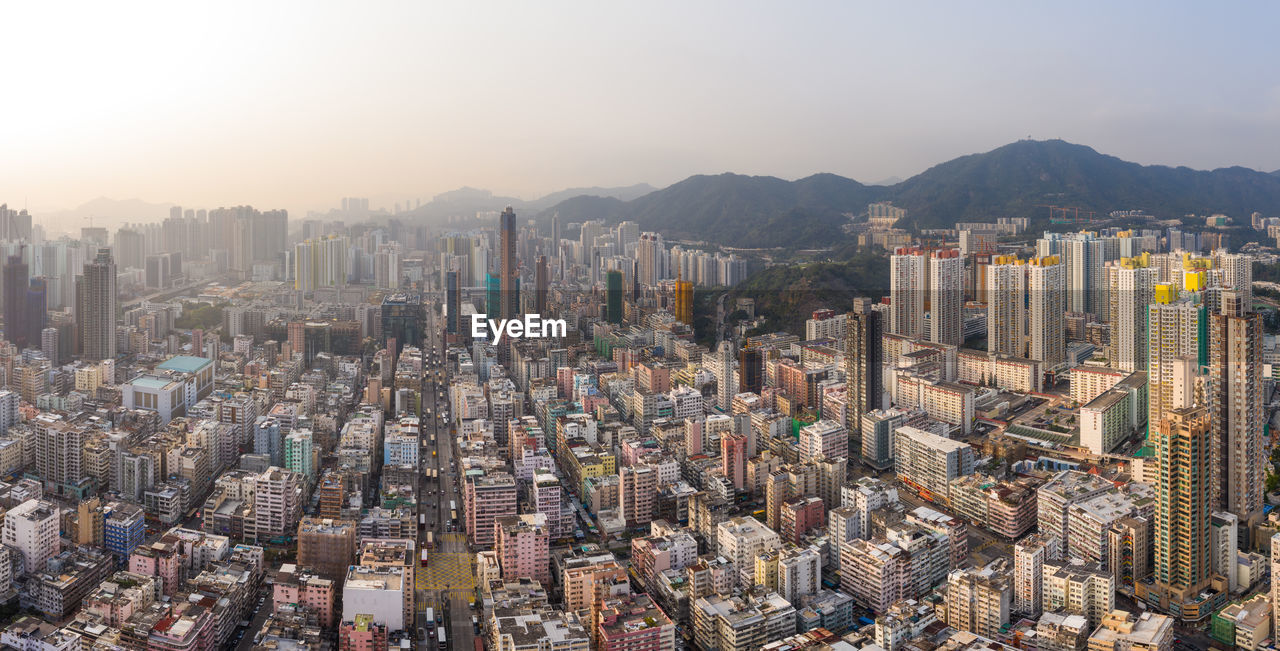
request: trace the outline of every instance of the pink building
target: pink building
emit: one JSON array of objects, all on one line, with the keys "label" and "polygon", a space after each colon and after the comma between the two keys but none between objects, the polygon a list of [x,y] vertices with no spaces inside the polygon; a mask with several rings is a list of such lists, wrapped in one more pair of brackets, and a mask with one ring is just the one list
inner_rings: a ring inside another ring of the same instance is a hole
[{"label": "pink building", "polygon": [[780,509],[781,529],[780,533],[783,540],[791,541],[796,544],[800,544],[802,538],[811,530],[823,527],[825,523],[825,509],[821,499],[813,496],[792,498],[783,502]]},{"label": "pink building", "polygon": [[495,522],[502,517],[517,514],[517,499],[515,479],[509,474],[504,472],[492,472],[464,482],[463,503],[466,530],[472,544],[484,547],[491,546],[494,542]]},{"label": "pink building", "polygon": [[344,622],[339,629],[339,651],[382,651],[388,647],[387,637],[388,633],[385,625],[377,623],[372,614],[357,614],[353,621]]},{"label": "pink building", "polygon": [[159,540],[149,545],[138,546],[130,553],[128,571],[138,574],[157,577],[161,584],[161,592],[165,595],[172,596],[177,594],[183,577],[183,560],[181,554],[180,542],[175,536],[165,535]]},{"label": "pink building", "polygon": [[746,485],[746,462],[747,440],[745,435],[726,434],[721,437],[721,455],[723,472],[736,490],[743,490]]},{"label": "pink building", "polygon": [[550,582],[549,537],[545,516],[539,513],[514,516],[504,516],[495,522],[495,549],[500,565],[503,579],[511,581],[524,577],[532,578],[547,586]]},{"label": "pink building", "polygon": [[697,541],[686,531],[677,531],[666,535],[637,538],[632,540],[631,553],[632,565],[640,577],[647,582],[666,570],[682,570],[697,560]]},{"label": "pink building", "polygon": [[309,612],[315,613],[322,627],[329,628],[335,625],[335,593],[333,582],[316,574],[305,568],[300,569],[294,564],[284,564],[276,575],[273,590],[273,613],[278,612],[282,605],[294,604]]},{"label": "pink building", "polygon": [[624,440],[620,446],[622,465],[627,466],[635,465],[640,462],[640,458],[652,452],[660,450],[660,446],[656,439],[651,438],[637,439]]},{"label": "pink building", "polygon": [[620,598],[606,599],[601,603],[596,626],[597,650],[602,651],[673,651],[675,647],[675,625],[647,594],[639,593]]},{"label": "pink building", "polygon": [[559,398],[566,399],[571,398],[573,389],[573,378],[575,369],[571,367],[559,367],[556,372],[556,381]]},{"label": "pink building", "polygon": [[701,419],[686,419],[684,422],[686,453],[688,457],[704,454],[704,421]]}]

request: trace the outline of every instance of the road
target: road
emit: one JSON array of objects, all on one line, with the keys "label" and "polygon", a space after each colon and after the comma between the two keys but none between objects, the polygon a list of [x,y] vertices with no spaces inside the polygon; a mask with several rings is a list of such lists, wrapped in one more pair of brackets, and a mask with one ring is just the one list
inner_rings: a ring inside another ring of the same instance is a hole
[{"label": "road", "polygon": [[[419,629],[426,626],[425,608],[429,606],[446,619],[448,649],[469,650],[475,648],[471,606],[476,594],[475,560],[464,536],[451,520],[451,503],[457,504],[458,525],[462,518],[462,498],[458,480],[454,429],[440,418],[441,413],[449,410],[447,399],[447,380],[436,381],[437,373],[444,371],[444,350],[434,302],[427,305],[427,325],[423,351],[426,358],[422,388],[423,424],[421,434],[427,442],[420,457],[423,473],[418,509],[427,515],[427,529],[419,532],[418,543],[422,549],[426,542],[426,530],[431,530],[435,540],[435,549],[430,550],[428,568],[419,568],[415,587],[419,604],[417,617]],[[436,637],[431,637],[423,644],[424,649],[436,645]],[[426,476],[432,469],[438,473],[437,481]]]}]

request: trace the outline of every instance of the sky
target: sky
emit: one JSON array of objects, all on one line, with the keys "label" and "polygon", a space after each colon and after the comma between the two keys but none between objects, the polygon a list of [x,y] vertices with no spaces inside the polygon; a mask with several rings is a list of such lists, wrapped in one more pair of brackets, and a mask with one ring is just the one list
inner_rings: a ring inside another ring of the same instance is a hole
[{"label": "sky", "polygon": [[0,201],[38,211],[72,208],[98,196],[200,207],[245,204],[299,213],[338,206],[341,196],[371,196],[374,207],[472,185],[527,199],[569,187],[672,183],[696,173],[733,172],[795,178],[826,171],[868,182],[911,175],[956,156],[988,150],[1021,138],[1063,138],[1136,162],[1210,168],[1237,164],[1269,171],[1280,168],[1280,49],[1271,33],[1280,18],[1280,4],[1110,3],[604,2],[316,2],[144,3],[8,3],[0,12],[6,54],[0,66],[8,97],[0,105]]}]

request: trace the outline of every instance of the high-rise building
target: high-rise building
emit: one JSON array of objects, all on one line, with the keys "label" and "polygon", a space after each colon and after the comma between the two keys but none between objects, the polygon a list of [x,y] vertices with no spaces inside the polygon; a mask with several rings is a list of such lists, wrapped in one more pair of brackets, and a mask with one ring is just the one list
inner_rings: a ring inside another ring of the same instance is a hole
[{"label": "high-rise building", "polygon": [[302,478],[297,473],[277,467],[270,467],[257,477],[253,496],[255,523],[258,539],[263,541],[295,534],[297,525],[301,515],[301,500]]},{"label": "high-rise building", "polygon": [[1194,295],[1178,299],[1176,287],[1166,284],[1157,284],[1155,288],[1153,302],[1148,308],[1147,340],[1148,344],[1149,424],[1153,429],[1173,407],[1187,407],[1195,403],[1188,390],[1186,374],[1189,367],[1199,367],[1208,364],[1201,346],[1202,334],[1201,330],[1206,317],[1204,307]]},{"label": "high-rise building", "polygon": [[924,335],[925,300],[927,296],[927,258],[922,249],[908,248],[898,248],[890,259],[890,307],[889,332],[911,338],[918,338]]},{"label": "high-rise building", "polygon": [[[1270,540],[1270,564],[1271,574],[1274,578],[1280,576],[1280,533],[1275,533]],[[1275,580],[1271,582],[1271,599],[1273,604],[1280,603],[1280,580]],[[1280,608],[1273,608],[1273,630],[1280,630]]]},{"label": "high-rise building", "polygon": [[656,286],[659,281],[668,277],[666,272],[668,251],[667,253],[661,234],[651,232],[647,232],[640,235],[636,245],[636,255],[637,272],[636,281],[638,285]]},{"label": "high-rise building", "polygon": [[946,597],[947,624],[959,630],[971,632],[989,638],[995,638],[1010,621],[1012,591],[1004,559],[1000,559],[981,569],[955,569],[948,575]]},{"label": "high-rise building", "polygon": [[721,437],[721,452],[722,468],[726,477],[736,490],[744,490],[746,483],[746,459],[747,437],[740,434],[733,434]]},{"label": "high-rise building", "polygon": [[1026,324],[1025,310],[1026,302],[1026,274],[1021,261],[1013,256],[997,256],[986,269],[988,307],[987,312],[987,340],[989,352],[1023,358]]},{"label": "high-rise building", "polygon": [[1017,612],[1033,617],[1038,617],[1042,611],[1043,603],[1043,565],[1046,560],[1053,560],[1057,558],[1057,544],[1052,544],[1039,534],[1032,534],[1019,541],[1014,548],[1013,561],[1014,565],[1013,578],[1013,609]]},{"label": "high-rise building", "polygon": [[894,432],[894,447],[898,477],[902,483],[931,500],[946,503],[949,497],[950,482],[957,477],[972,474],[975,458],[974,449],[966,443],[944,437],[910,426],[900,426]]},{"label": "high-rise building", "polygon": [[59,352],[59,331],[57,328],[49,327],[41,330],[41,350],[53,365],[57,365],[62,361]]},{"label": "high-rise building", "polygon": [[658,486],[658,474],[655,468],[646,465],[624,466],[619,469],[619,517],[625,520],[628,526],[643,526],[653,521],[655,508],[655,496]]},{"label": "high-rise building", "polygon": [[299,523],[297,533],[297,556],[298,564],[314,571],[332,581],[338,581],[345,577],[348,566],[355,560],[358,529],[356,522],[347,520],[309,517],[303,517]]},{"label": "high-rise building", "polygon": [[311,292],[318,288],[344,286],[349,276],[348,257],[350,246],[348,236],[331,235],[320,239],[309,239],[299,243],[294,248],[294,267],[295,289],[302,292]]},{"label": "high-rise building", "polygon": [[541,255],[537,257],[535,272],[535,312],[539,314],[546,314],[550,280],[550,271],[547,256]]},{"label": "high-rise building", "polygon": [[1221,283],[1224,288],[1236,292],[1239,301],[1245,312],[1252,312],[1253,299],[1252,276],[1252,256],[1245,254],[1224,254],[1218,256],[1218,264],[1221,269]]},{"label": "high-rise building", "polygon": [[283,459],[285,468],[294,472],[305,478],[308,484],[315,480],[316,472],[313,449],[313,432],[309,429],[294,429],[285,437],[283,446],[284,450]]},{"label": "high-rise building", "polygon": [[61,547],[59,513],[58,507],[52,503],[34,499],[30,499],[10,509],[6,515],[0,534],[0,542],[18,550],[23,556],[25,572],[29,575],[36,575],[43,572],[48,561],[59,553]]},{"label": "high-rise building", "polygon": [[471,543],[478,546],[490,546],[494,540],[494,524],[499,517],[517,514],[517,491],[514,477],[505,472],[493,472],[477,477],[468,479],[463,486],[463,505],[466,530]]},{"label": "high-rise building", "polygon": [[764,373],[763,362],[763,354],[761,349],[757,347],[744,347],[739,352],[739,392],[759,393],[763,386],[763,377]]},{"label": "high-rise building", "polygon": [[1027,266],[1027,285],[1029,309],[1028,318],[1028,358],[1042,362],[1044,369],[1051,370],[1063,365],[1066,361],[1065,336],[1065,295],[1066,289],[1064,268],[1057,255],[1030,259]]},{"label": "high-rise building", "polygon": [[516,249],[517,239],[516,216],[512,207],[508,206],[499,217],[499,274],[501,298],[498,318],[507,319],[517,318],[519,311],[518,266]]},{"label": "high-rise building", "polygon": [[1154,560],[1153,573],[1159,591],[1161,606],[1166,609],[1170,603],[1192,602],[1208,584],[1212,571],[1209,550],[1211,507],[1209,418],[1203,408],[1183,407],[1165,411],[1152,432],[1157,467]]},{"label": "high-rise building", "polygon": [[716,399],[716,404],[722,412],[729,413],[732,397],[736,391],[737,387],[733,381],[734,345],[732,340],[727,339],[720,342],[715,352],[715,373],[717,382]]},{"label": "high-rise building", "polygon": [[544,515],[540,513],[518,515],[506,515],[495,520],[495,551],[500,565],[503,578],[509,581],[515,581],[521,578],[532,578],[546,585],[550,582],[550,562],[549,553],[550,533],[547,528]]},{"label": "high-rise building", "polygon": [[402,275],[400,244],[392,242],[380,245],[374,255],[374,273],[375,287],[382,289],[396,289],[400,287]]},{"label": "high-rise building", "polygon": [[17,346],[21,350],[29,344],[25,330],[25,304],[28,281],[28,266],[20,253],[8,257],[3,267],[3,310],[5,338]]},{"label": "high-rise building", "polygon": [[963,287],[964,264],[958,249],[945,249],[930,252],[929,259],[929,340],[938,343],[959,346],[963,341],[962,331]]},{"label": "high-rise building", "polygon": [[385,340],[395,339],[397,356],[405,346],[419,346],[422,340],[425,320],[420,294],[401,292],[384,297],[381,307],[382,334]]},{"label": "high-rise building", "polygon": [[449,270],[446,274],[446,321],[448,334],[458,335],[461,322],[461,292],[459,284],[459,272]]},{"label": "high-rise building", "polygon": [[77,278],[76,288],[77,296],[77,309],[76,314],[80,335],[80,348],[82,356],[88,361],[112,360],[116,355],[116,266],[109,248],[99,248],[94,260],[84,265],[82,275]]},{"label": "high-rise building", "polygon": [[1212,490],[1214,508],[1235,514],[1246,531],[1261,521],[1267,450],[1264,431],[1266,420],[1262,384],[1262,342],[1264,331],[1261,316],[1252,312],[1244,302],[1245,297],[1231,289],[1221,294],[1221,311],[1209,317],[1209,351],[1210,397],[1209,401],[1211,437],[1214,447]]},{"label": "high-rise building", "polygon": [[1131,372],[1147,370],[1147,341],[1148,307],[1152,303],[1157,271],[1149,266],[1149,255],[1140,257],[1124,258],[1111,264],[1106,268],[1110,308],[1109,313],[1110,360],[1112,367]]},{"label": "high-rise building", "polygon": [[621,271],[611,270],[606,273],[606,319],[609,323],[620,324],[623,318],[623,275]]},{"label": "high-rise building", "polygon": [[679,321],[688,325],[692,326],[693,320],[693,283],[678,276],[675,289],[675,318]]},{"label": "high-rise building", "polygon": [[883,361],[883,338],[881,314],[875,311],[853,312],[848,323],[845,341],[845,365],[846,397],[850,420],[881,408],[883,391],[882,369]]}]

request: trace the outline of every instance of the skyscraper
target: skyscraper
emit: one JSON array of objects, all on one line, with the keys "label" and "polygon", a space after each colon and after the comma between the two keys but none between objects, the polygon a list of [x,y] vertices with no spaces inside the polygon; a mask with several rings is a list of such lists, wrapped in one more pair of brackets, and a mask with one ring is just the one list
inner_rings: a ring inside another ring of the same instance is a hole
[{"label": "skyscraper", "polygon": [[1155,522],[1154,576],[1162,607],[1168,608],[1169,604],[1193,601],[1207,585],[1211,575],[1210,548],[1211,493],[1209,468],[1211,464],[1208,415],[1203,408],[1184,407],[1166,411],[1153,433],[1157,471]]},{"label": "skyscraper", "polygon": [[459,273],[456,271],[448,271],[445,276],[446,280],[446,307],[447,311],[446,320],[448,334],[459,334],[460,316],[461,303],[459,281]]},{"label": "skyscraper", "polygon": [[986,271],[988,308],[987,315],[987,338],[988,352],[1019,357],[1024,355],[1026,276],[1020,260],[1013,256],[998,256]]},{"label": "skyscraper", "polygon": [[647,232],[640,235],[636,245],[635,259],[637,263],[637,272],[636,279],[638,285],[653,286],[666,277],[666,262],[667,252],[660,233]]},{"label": "skyscraper", "polygon": [[622,322],[623,314],[622,304],[623,280],[623,275],[621,271],[611,270],[606,273],[606,318],[608,322],[618,324]]},{"label": "skyscraper", "polygon": [[675,316],[677,320],[688,325],[692,326],[693,320],[693,283],[678,275],[675,291]]},{"label": "skyscraper", "polygon": [[114,358],[116,354],[116,266],[109,248],[99,248],[93,261],[84,264],[82,275],[78,277],[76,285],[77,303],[76,317],[79,325],[81,354],[88,362]]},{"label": "skyscraper", "polygon": [[715,353],[716,361],[717,396],[717,405],[721,411],[728,413],[731,400],[737,387],[732,381],[734,358],[734,343],[727,339],[720,342]]},{"label": "skyscraper", "polygon": [[958,249],[947,249],[931,252],[928,259],[929,265],[929,287],[930,305],[929,340],[933,342],[959,346],[962,342],[963,275],[964,265]]},{"label": "skyscraper", "polygon": [[760,348],[746,347],[739,350],[739,392],[759,393],[763,386],[763,355]]},{"label": "skyscraper", "polygon": [[517,242],[516,215],[509,205],[500,216],[499,225],[499,249],[500,253],[499,272],[501,298],[499,318],[506,319],[516,318],[519,312],[518,269],[516,248]]},{"label": "skyscraper", "polygon": [[1107,282],[1109,289],[1110,358],[1112,367],[1131,372],[1147,370],[1147,309],[1152,301],[1157,271],[1149,266],[1149,255],[1132,258],[1123,258],[1107,267]]},{"label": "skyscraper", "polygon": [[1249,312],[1242,296],[1232,289],[1221,293],[1221,311],[1209,317],[1209,351],[1210,397],[1208,401],[1211,433],[1214,446],[1214,509],[1234,513],[1247,532],[1261,520],[1267,446],[1264,439],[1265,413],[1262,384],[1262,341],[1264,333],[1261,315]]},{"label": "skyscraper", "polygon": [[927,261],[922,250],[906,247],[897,249],[891,259],[890,295],[891,297],[889,327],[891,333],[913,338],[921,337],[924,333],[923,316],[925,311],[926,283],[926,265]]},{"label": "skyscraper", "polygon": [[1066,291],[1064,267],[1057,255],[1030,259],[1026,268],[1029,309],[1028,334],[1028,358],[1041,361],[1045,370],[1055,369],[1066,362],[1065,337],[1065,295]]},{"label": "skyscraper", "polygon": [[546,312],[550,278],[550,271],[547,256],[541,254],[537,259],[535,270],[535,311],[539,314],[545,314]]},{"label": "skyscraper", "polygon": [[1176,287],[1166,284],[1156,284],[1153,295],[1154,301],[1148,308],[1148,340],[1149,424],[1153,428],[1163,419],[1166,413],[1175,407],[1189,407],[1195,402],[1184,391],[1189,390],[1185,376],[1188,364],[1198,367],[1208,363],[1203,350],[1201,329],[1205,319],[1204,309],[1196,294],[1178,299]]},{"label": "skyscraper", "polygon": [[[851,313],[846,329],[845,355],[846,398],[848,405],[850,423],[859,423],[862,415],[881,408],[883,389],[882,371],[883,355],[883,330],[881,313],[869,310]],[[851,432],[859,428],[850,425]]]},{"label": "skyscraper", "polygon": [[29,344],[23,321],[28,281],[28,266],[23,259],[20,249],[18,254],[9,256],[3,267],[3,302],[5,338],[16,345],[21,350]]}]

